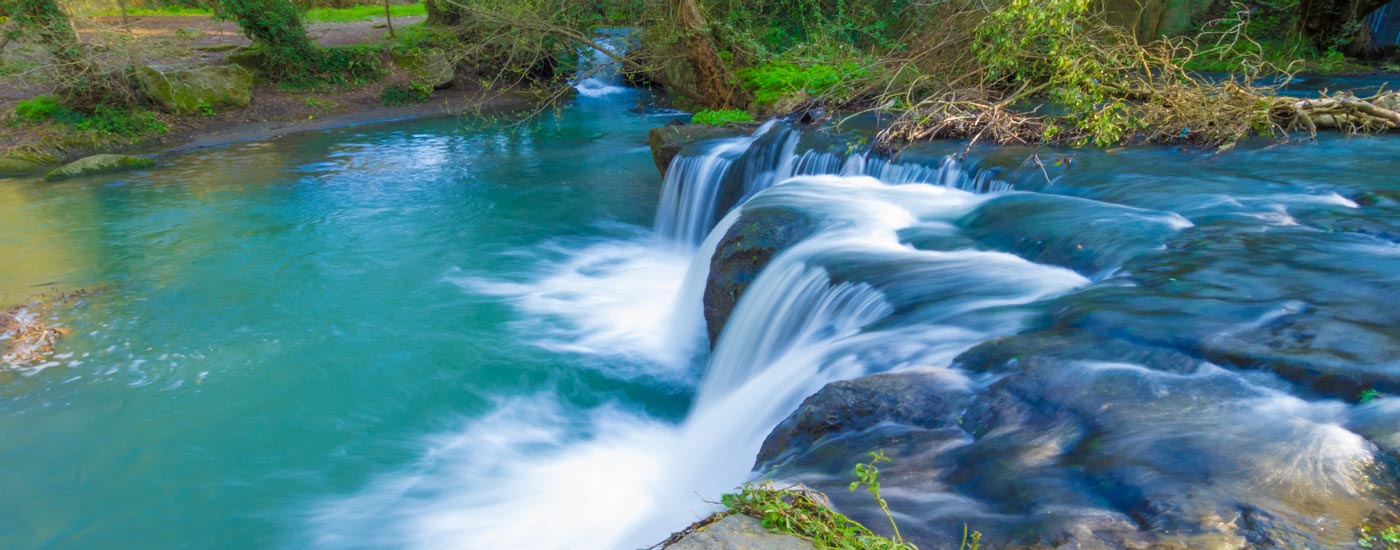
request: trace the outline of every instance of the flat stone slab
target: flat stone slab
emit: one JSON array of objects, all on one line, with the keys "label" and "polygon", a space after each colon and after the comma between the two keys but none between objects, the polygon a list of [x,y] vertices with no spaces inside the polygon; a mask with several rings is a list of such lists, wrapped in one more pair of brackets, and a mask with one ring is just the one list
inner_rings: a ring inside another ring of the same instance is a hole
[{"label": "flat stone slab", "polygon": [[793,536],[770,532],[763,527],[760,520],[746,515],[735,514],[687,535],[677,543],[666,547],[671,550],[815,550],[812,543]]}]

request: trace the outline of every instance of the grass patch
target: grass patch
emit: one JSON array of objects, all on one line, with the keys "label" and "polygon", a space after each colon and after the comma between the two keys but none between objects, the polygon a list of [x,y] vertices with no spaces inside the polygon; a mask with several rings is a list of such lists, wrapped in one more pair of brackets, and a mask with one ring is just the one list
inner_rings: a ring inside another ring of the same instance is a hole
[{"label": "grass patch", "polygon": [[65,124],[76,131],[88,131],[102,137],[138,137],[149,134],[161,134],[168,131],[168,126],[152,112],[127,109],[100,104],[89,111],[81,111],[61,104],[54,95],[45,94],[17,103],[15,109],[16,118],[26,123],[36,124],[51,120]]},{"label": "grass patch", "polygon": [[[369,21],[385,16],[383,5],[361,5],[347,8],[316,8],[307,10],[301,14],[306,23],[324,22],[337,22],[335,23]],[[213,11],[204,8],[169,7],[156,9],[144,8],[129,8],[126,13],[130,16],[213,16]],[[426,5],[420,2],[406,5],[391,5],[390,14],[394,17],[426,16]],[[103,10],[91,14],[95,16],[120,16],[120,10]]]},{"label": "grass patch", "polygon": [[[384,9],[382,5],[363,5],[346,8],[319,8],[308,10],[303,15],[306,22],[334,22],[338,23],[349,22],[370,21],[384,16]],[[390,5],[390,13],[392,17],[426,16],[426,4],[420,3],[403,5]]]},{"label": "grass patch", "polygon": [[690,123],[695,124],[711,126],[724,126],[733,123],[751,122],[754,120],[751,114],[746,111],[734,109],[727,109],[723,110],[705,110],[694,113]]}]

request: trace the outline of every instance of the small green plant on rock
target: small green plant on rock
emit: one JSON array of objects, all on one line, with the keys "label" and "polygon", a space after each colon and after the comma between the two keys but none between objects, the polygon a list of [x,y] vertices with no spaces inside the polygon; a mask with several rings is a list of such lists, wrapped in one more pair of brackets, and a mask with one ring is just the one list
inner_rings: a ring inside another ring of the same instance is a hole
[{"label": "small green plant on rock", "polygon": [[893,462],[884,454],[883,450],[870,453],[871,461],[867,463],[858,463],[854,468],[853,473],[857,480],[850,484],[849,490],[853,492],[863,485],[876,501],[892,527],[895,542],[902,544],[903,542],[896,523],[886,501],[880,493],[879,471],[877,465],[882,462]]},{"label": "small green plant on rock", "polygon": [[1374,528],[1370,526],[1362,526],[1357,541],[1357,545],[1364,549],[1383,550],[1400,550],[1400,525],[1394,525],[1384,528]]},{"label": "small green plant on rock", "polygon": [[733,123],[751,122],[754,120],[751,114],[746,111],[735,109],[726,109],[722,110],[706,110],[700,111],[694,114],[691,121],[694,124],[713,126],[724,126]]}]

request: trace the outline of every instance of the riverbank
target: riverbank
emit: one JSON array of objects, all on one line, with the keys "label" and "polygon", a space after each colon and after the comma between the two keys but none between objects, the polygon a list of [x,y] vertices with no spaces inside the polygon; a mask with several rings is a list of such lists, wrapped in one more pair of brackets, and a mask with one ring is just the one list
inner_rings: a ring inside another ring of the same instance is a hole
[{"label": "riverbank", "polygon": [[117,113],[109,120],[92,117],[76,120],[58,114],[35,117],[27,109],[52,86],[34,71],[42,56],[27,51],[8,51],[6,70],[20,71],[0,84],[0,178],[38,174],[68,162],[96,154],[116,153],[149,156],[168,156],[199,149],[349,125],[457,115],[525,106],[529,100],[518,94],[485,90],[470,77],[470,71],[416,50],[406,56],[395,49],[412,36],[423,17],[396,18],[397,38],[388,37],[384,19],[309,24],[308,33],[322,46],[369,48],[376,52],[382,75],[374,81],[301,90],[263,81],[237,83],[249,62],[237,57],[250,43],[232,23],[201,15],[132,17],[125,27],[114,17],[96,17],[77,29],[86,43],[129,50],[131,66],[152,68],[159,77],[178,83],[181,78],[197,83],[217,76],[233,83],[205,86],[213,90],[193,103],[194,108],[163,104],[157,98],[154,111]]}]

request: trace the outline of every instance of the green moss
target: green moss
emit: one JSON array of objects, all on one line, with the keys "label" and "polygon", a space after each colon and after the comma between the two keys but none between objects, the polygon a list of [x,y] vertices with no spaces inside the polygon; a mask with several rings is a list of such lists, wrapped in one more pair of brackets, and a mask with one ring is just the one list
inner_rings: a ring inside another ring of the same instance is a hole
[{"label": "green moss", "polygon": [[37,172],[43,165],[29,160],[10,157],[2,157],[0,160],[0,177],[12,177],[21,176]]},{"label": "green moss", "polygon": [[65,165],[46,174],[43,180],[52,182],[75,177],[149,167],[154,165],[155,161],[147,158],[123,155],[102,154],[84,158]]},{"label": "green moss", "polygon": [[27,100],[21,101],[15,105],[15,113],[19,119],[29,122],[41,122],[54,116],[61,108],[56,97],[49,94],[44,94]]},{"label": "green moss", "polygon": [[726,109],[724,110],[705,110],[695,113],[692,118],[691,123],[694,124],[710,126],[724,126],[733,123],[753,122],[753,115],[746,111],[734,109]]}]

